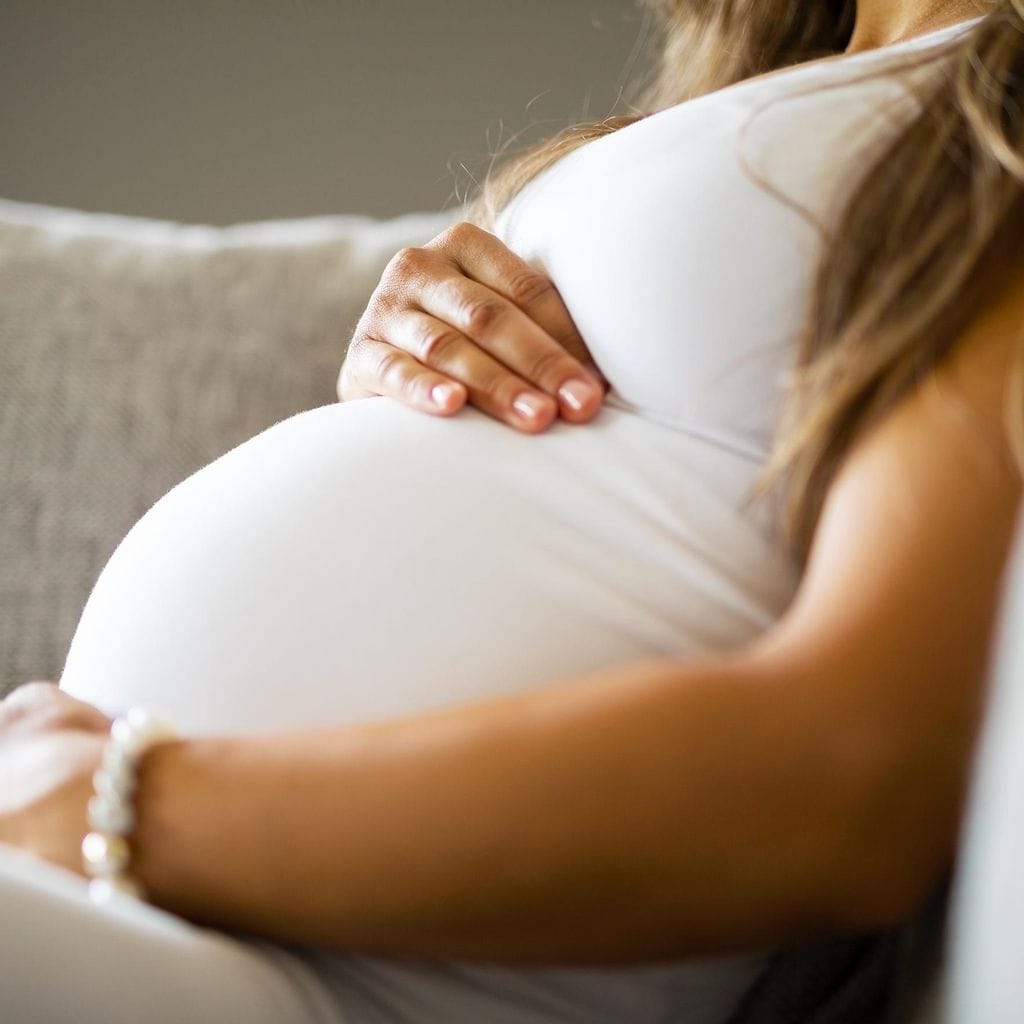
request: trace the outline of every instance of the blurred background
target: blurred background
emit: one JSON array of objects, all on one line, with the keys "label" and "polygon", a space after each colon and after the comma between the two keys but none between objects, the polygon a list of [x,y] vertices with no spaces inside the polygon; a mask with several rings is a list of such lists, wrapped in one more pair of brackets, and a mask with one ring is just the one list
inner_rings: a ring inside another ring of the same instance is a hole
[{"label": "blurred background", "polygon": [[622,89],[645,74],[651,30],[648,12],[635,0],[42,0],[0,0],[0,197],[84,209],[213,224],[327,213],[360,213],[379,216],[456,206],[499,148],[528,141],[584,118],[598,118],[629,106]]}]

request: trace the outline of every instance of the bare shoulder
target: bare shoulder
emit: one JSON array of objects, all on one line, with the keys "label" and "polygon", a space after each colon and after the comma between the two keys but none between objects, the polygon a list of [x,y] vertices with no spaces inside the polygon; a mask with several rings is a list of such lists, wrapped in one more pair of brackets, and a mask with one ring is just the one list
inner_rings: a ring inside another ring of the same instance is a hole
[{"label": "bare shoulder", "polygon": [[[1024,427],[1024,391],[1016,379],[1024,362],[1024,259],[1007,271],[992,296],[969,324],[946,362],[878,426],[858,443],[830,489],[814,541],[811,557],[794,616],[802,616],[818,605],[816,628],[821,629],[819,598],[827,594],[848,624],[851,606],[895,610],[897,595],[927,612],[952,614],[957,605],[969,600],[978,606],[982,593],[996,588],[1020,503],[1021,477],[1011,438]],[[905,604],[900,619],[911,615]]]}]

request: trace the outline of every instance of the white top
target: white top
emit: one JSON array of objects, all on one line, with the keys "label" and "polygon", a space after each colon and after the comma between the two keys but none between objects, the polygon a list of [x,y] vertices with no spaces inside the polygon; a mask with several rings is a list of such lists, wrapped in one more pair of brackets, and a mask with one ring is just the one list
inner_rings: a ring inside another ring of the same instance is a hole
[{"label": "white top", "polygon": [[[131,531],[102,573],[80,621],[62,681],[68,691],[112,711],[135,702],[165,710],[186,732],[257,731],[365,720],[536,686],[567,676],[658,655],[697,656],[747,642],[779,617],[794,592],[796,573],[777,543],[771,512],[745,504],[768,450],[816,256],[817,235],[800,216],[743,174],[737,153],[740,129],[754,109],[790,89],[841,81],[879,58],[874,50],[746,82],[665,111],[570,155],[528,187],[500,226],[509,245],[550,272],[612,389],[607,406],[591,426],[556,425],[542,436],[524,436],[469,409],[451,421],[419,415],[383,398],[329,406],[288,419],[232,451],[172,490]],[[764,962],[762,957],[726,958],[649,970],[556,972],[424,966],[311,954],[355,1021],[661,1021],[671,1012],[691,1024],[724,1020]],[[878,80],[785,100],[760,113],[746,132],[746,157],[775,184],[819,213],[853,182],[843,171],[863,164],[862,144],[884,140],[910,102],[901,86]],[[884,51],[903,50],[953,32],[952,27]]]}]

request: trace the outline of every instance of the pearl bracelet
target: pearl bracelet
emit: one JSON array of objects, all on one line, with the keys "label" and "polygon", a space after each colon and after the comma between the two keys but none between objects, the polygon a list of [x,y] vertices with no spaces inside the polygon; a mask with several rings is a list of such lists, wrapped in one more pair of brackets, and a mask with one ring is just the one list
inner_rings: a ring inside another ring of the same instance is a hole
[{"label": "pearl bracelet", "polygon": [[93,776],[94,793],[87,806],[89,830],[81,844],[84,871],[90,877],[89,896],[94,902],[103,903],[116,894],[125,894],[141,899],[145,898],[144,888],[129,873],[131,854],[128,838],[134,829],[136,817],[133,799],[137,784],[139,766],[144,755],[153,745],[176,737],[177,733],[170,724],[152,713],[140,708],[132,708],[124,715],[115,719],[102,754],[101,764]]}]

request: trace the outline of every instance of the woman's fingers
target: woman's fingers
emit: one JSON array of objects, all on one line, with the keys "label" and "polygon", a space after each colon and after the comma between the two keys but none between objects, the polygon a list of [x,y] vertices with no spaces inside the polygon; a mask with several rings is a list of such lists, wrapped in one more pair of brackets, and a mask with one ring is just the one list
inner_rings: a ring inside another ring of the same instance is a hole
[{"label": "woman's fingers", "polygon": [[[537,399],[545,394],[556,400],[564,417],[572,421],[588,420],[599,408],[603,395],[602,383],[551,336],[516,305],[494,290],[454,271],[450,276],[439,278],[420,295],[422,311],[454,330],[442,336],[443,345],[424,345],[420,351],[412,353],[425,364],[449,373],[440,362],[448,355],[456,334],[476,346],[517,378],[517,386],[527,386]],[[471,390],[488,390],[501,383],[501,376],[488,374],[486,379],[461,378]],[[425,339],[429,344],[434,339],[428,334]],[[490,362],[475,364],[490,368]]]},{"label": "woman's fingers", "polygon": [[465,223],[448,230],[425,247],[404,249],[391,260],[357,327],[338,378],[338,395],[343,400],[383,393],[423,411],[447,415],[467,401],[519,429],[531,432],[544,429],[558,415],[572,422],[585,422],[599,410],[606,387],[554,285],[490,234]]},{"label": "woman's fingers", "polygon": [[464,275],[497,292],[520,309],[579,364],[601,381],[601,377],[580,334],[553,281],[517,255],[492,234],[469,223],[459,223],[445,232],[426,247],[442,250]]},{"label": "woman's fingers", "polygon": [[104,731],[109,728],[109,719],[98,709],[65,693],[55,683],[35,681],[20,685],[0,701],[0,739],[25,731],[33,732],[57,729],[80,729],[88,731]]},{"label": "woman's fingers", "polygon": [[[421,364],[439,371],[450,380],[464,383],[471,403],[485,412],[519,429],[531,432],[546,428],[559,415],[559,404],[556,398],[535,387],[513,371],[518,360],[511,357],[505,362],[501,357],[505,353],[502,345],[490,346],[464,334],[445,320],[421,311],[410,311],[397,318],[392,326],[392,338]],[[550,383],[552,389],[558,385]]]},{"label": "woman's fingers", "polygon": [[[361,388],[367,394],[379,394],[391,397],[419,411],[444,416],[457,412],[468,401],[485,412],[520,430],[531,433],[546,428],[558,416],[558,406],[554,399],[533,389],[467,339],[456,334],[451,327],[421,312],[414,311],[404,315],[389,336],[402,342],[401,347],[376,339],[360,339],[360,355],[351,361],[346,389],[348,398],[357,397]],[[431,358],[443,372],[433,372],[405,349],[420,350],[424,345],[431,351]],[[361,385],[359,375],[361,366],[366,368],[367,378]],[[467,387],[462,380],[474,380],[476,384]]]},{"label": "woman's fingers", "polygon": [[393,398],[419,411],[433,414],[448,415],[458,411],[465,404],[467,393],[464,385],[439,373],[431,371],[407,352],[389,342],[366,336],[361,336],[353,340],[339,379],[339,397],[343,400],[380,395]]}]

